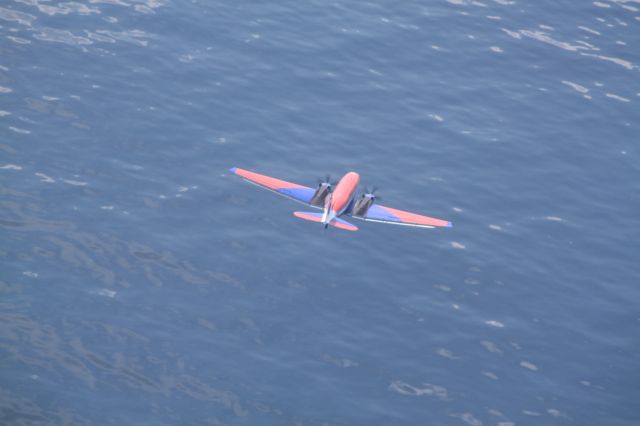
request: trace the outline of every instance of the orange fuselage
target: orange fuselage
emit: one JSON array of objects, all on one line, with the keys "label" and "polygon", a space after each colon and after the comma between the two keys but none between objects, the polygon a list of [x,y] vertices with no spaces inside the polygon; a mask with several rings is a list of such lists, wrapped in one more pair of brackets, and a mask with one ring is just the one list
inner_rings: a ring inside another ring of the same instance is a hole
[{"label": "orange fuselage", "polygon": [[359,174],[354,172],[349,172],[343,176],[335,188],[331,195],[330,200],[329,210],[333,212],[337,215],[340,215],[347,208],[353,197],[360,180]]}]

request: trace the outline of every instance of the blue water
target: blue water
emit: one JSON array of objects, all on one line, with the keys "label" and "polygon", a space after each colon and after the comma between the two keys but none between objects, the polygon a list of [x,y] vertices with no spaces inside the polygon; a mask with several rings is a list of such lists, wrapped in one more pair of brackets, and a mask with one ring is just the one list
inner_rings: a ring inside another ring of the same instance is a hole
[{"label": "blue water", "polygon": [[[85,3],[36,0],[8,0],[0,4],[0,423],[8,425],[555,425],[640,425],[640,214],[640,2],[632,0],[582,2],[487,0],[372,2],[93,0]],[[360,172],[363,185],[378,186],[385,205],[454,221],[454,228],[429,230],[358,222],[359,233],[322,228],[291,216],[301,206],[247,184],[227,171],[233,165],[310,186],[328,172],[336,179],[351,169]]]}]

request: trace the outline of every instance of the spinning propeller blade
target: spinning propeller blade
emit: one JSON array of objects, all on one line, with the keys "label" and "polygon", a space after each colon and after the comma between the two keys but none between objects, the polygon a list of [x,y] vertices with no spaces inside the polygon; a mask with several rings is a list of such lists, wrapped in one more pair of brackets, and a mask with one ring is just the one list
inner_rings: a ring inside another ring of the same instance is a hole
[{"label": "spinning propeller blade", "polygon": [[380,189],[376,186],[374,186],[370,189],[367,187],[364,188],[363,198],[365,196],[369,196],[377,200],[382,200],[382,197],[381,197],[375,193]]}]

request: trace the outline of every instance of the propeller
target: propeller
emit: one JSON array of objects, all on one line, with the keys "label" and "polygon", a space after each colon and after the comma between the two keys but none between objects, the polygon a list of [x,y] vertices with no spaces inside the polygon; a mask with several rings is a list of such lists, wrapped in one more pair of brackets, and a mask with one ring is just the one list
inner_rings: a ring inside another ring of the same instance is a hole
[{"label": "propeller", "polygon": [[335,186],[337,184],[331,180],[331,176],[328,174],[326,174],[324,178],[319,178],[317,179],[318,185],[319,187],[325,185],[325,186],[329,186],[331,188]]},{"label": "propeller", "polygon": [[364,193],[361,195],[364,197],[368,196],[375,199],[380,200],[383,198],[375,194],[379,188],[375,186],[374,186],[371,188],[365,187],[364,189]]},{"label": "propeller", "polygon": [[318,178],[317,180],[318,184],[327,183],[331,183],[331,178],[330,174],[327,174],[323,177],[325,178]]}]

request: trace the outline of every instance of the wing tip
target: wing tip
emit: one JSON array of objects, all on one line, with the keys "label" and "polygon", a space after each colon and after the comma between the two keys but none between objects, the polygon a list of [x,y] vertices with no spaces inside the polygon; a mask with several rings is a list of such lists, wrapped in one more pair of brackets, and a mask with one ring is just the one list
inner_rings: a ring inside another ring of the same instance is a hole
[{"label": "wing tip", "polygon": [[235,174],[236,174],[236,173],[238,169],[237,167],[233,167],[229,169],[229,171]]},{"label": "wing tip", "polygon": [[446,228],[447,227],[453,227],[453,223],[451,222],[447,222]]}]

